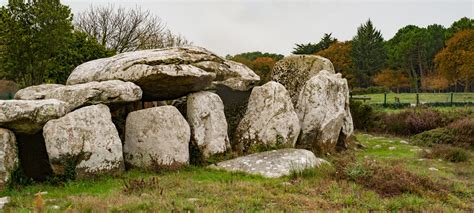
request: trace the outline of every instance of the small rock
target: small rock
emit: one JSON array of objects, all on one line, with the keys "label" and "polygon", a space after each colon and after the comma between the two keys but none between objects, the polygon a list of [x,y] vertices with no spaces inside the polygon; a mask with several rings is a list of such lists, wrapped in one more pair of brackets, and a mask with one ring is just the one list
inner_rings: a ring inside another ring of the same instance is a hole
[{"label": "small rock", "polygon": [[428,169],[431,171],[439,171],[437,168],[431,167]]},{"label": "small rock", "polygon": [[0,209],[3,209],[4,206],[10,202],[10,197],[6,196],[5,197],[1,197],[0,200]]},{"label": "small rock", "polygon": [[416,160],[418,161],[424,161],[426,159],[421,158],[419,159]]},{"label": "small rock", "polygon": [[193,202],[195,202],[199,200],[198,198],[189,198],[188,201]]},{"label": "small rock", "polygon": [[389,140],[388,143],[393,143],[395,141]]},{"label": "small rock", "polygon": [[61,207],[57,205],[53,205],[49,207],[52,209],[59,210],[60,208]]},{"label": "small rock", "polygon": [[441,162],[442,161],[444,160],[441,159],[436,159]]},{"label": "small rock", "polygon": [[395,150],[397,148],[395,147],[391,146],[393,147],[389,147],[389,150]]},{"label": "small rock", "polygon": [[404,140],[401,140],[400,143],[403,144],[408,144],[410,143]]},{"label": "small rock", "polygon": [[380,149],[381,147],[381,145],[376,145],[372,148],[375,149]]}]

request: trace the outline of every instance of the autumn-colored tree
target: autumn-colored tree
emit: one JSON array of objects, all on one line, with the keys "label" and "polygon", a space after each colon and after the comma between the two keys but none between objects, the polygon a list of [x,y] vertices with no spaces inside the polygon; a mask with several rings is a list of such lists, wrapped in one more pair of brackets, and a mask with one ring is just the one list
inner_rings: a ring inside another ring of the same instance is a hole
[{"label": "autumn-colored tree", "polygon": [[263,84],[271,80],[271,72],[276,62],[276,61],[269,57],[258,57],[253,61],[253,65],[252,67],[256,74],[260,76],[261,79],[260,84]]},{"label": "autumn-colored tree", "polygon": [[410,83],[409,84],[409,79],[405,76],[403,72],[391,70],[392,69],[384,69],[384,70],[380,72],[375,75],[373,80],[376,85],[383,86],[389,88],[395,88],[397,92],[398,93],[399,93],[399,89],[405,87],[409,87]]},{"label": "autumn-colored tree", "polygon": [[342,73],[343,77],[347,79],[350,87],[358,86],[352,69],[353,65],[351,56],[351,52],[352,46],[350,40],[345,42],[338,42],[334,43],[328,48],[324,50],[320,51],[314,54],[330,59],[333,64],[335,71],[339,73]]},{"label": "autumn-colored tree", "polygon": [[443,76],[438,74],[434,74],[436,75],[427,76],[423,78],[421,82],[422,84],[422,88],[426,90],[430,90],[439,91],[443,90],[449,87],[449,81]]},{"label": "autumn-colored tree", "polygon": [[436,67],[440,74],[456,85],[459,83],[464,84],[464,91],[467,92],[471,86],[474,79],[474,30],[472,29],[461,31],[453,35],[446,43],[446,47],[436,55],[435,60]]}]

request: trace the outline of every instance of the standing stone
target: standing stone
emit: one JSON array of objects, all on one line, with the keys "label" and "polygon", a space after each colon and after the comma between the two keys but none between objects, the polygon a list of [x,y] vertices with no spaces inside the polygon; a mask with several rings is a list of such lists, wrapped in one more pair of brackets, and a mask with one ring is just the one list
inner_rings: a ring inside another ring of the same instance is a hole
[{"label": "standing stone", "polygon": [[56,99],[69,103],[70,107],[73,109],[81,107],[81,106],[99,104],[114,104],[132,102],[140,100],[142,96],[142,91],[138,86],[130,82],[125,82],[117,80],[110,80],[112,81],[96,82],[92,82],[81,84],[64,86],[56,84],[47,84],[28,87],[16,92],[15,99],[24,100]]},{"label": "standing stone", "polygon": [[70,106],[65,102],[53,99],[48,99],[46,100],[0,100],[0,127],[4,127],[18,133],[34,134],[40,131],[47,121],[61,117],[70,111]]},{"label": "standing stone", "polygon": [[124,148],[124,155],[126,164],[133,167],[156,170],[162,168],[175,168],[189,163],[189,152],[190,128],[186,120],[174,106],[162,106],[131,112],[126,119],[126,128]]},{"label": "standing stone", "polygon": [[331,72],[323,70],[318,74],[307,81],[300,93],[296,109],[299,118],[301,123],[302,133],[298,143],[298,147],[314,150],[323,154],[334,151],[337,145],[344,146],[347,138],[352,134],[353,130],[352,120],[349,109],[349,92],[346,79],[341,78],[341,74],[332,74]]},{"label": "standing stone", "polygon": [[272,80],[281,83],[288,91],[294,105],[296,105],[297,100],[301,89],[310,78],[317,74],[322,70],[326,70],[331,73],[335,73],[334,68],[330,60],[327,59],[320,56],[312,55],[292,55],[284,58],[276,63],[272,71]]},{"label": "standing stone", "polygon": [[224,106],[222,100],[214,93],[203,91],[204,92],[193,93],[187,96],[187,116],[191,130],[191,142],[197,147],[204,158],[207,158],[212,155],[225,152],[230,146],[229,139],[227,133],[227,124],[224,112]]},{"label": "standing stone", "polygon": [[244,65],[226,60],[203,48],[190,46],[159,49],[146,50],[122,53],[109,58],[103,58],[87,62],[76,67],[67,80],[68,85],[80,84],[95,81],[117,80],[130,81],[140,86],[143,91],[143,99],[148,101],[163,100],[172,100],[186,95],[192,92],[200,91],[208,87],[213,86],[213,81],[216,80],[215,84],[222,84],[240,90],[244,89],[248,90],[261,79],[254,72]]},{"label": "standing stone", "polygon": [[250,152],[257,151],[261,148],[271,148],[294,147],[300,131],[300,126],[297,114],[294,110],[293,105],[286,89],[281,84],[271,81],[259,87],[255,87],[252,92],[248,103],[248,107],[245,115],[239,124],[236,132],[238,143],[244,152]]},{"label": "standing stone", "polygon": [[17,148],[16,141],[14,133],[6,129],[0,128],[0,189],[4,189],[5,185],[9,179],[11,173],[18,167],[18,163]]},{"label": "standing stone", "polygon": [[101,104],[81,108],[72,112],[61,118],[49,121],[44,127],[43,133],[45,140],[46,147],[51,165],[55,174],[64,174],[68,166],[74,166],[77,177],[81,178],[103,174],[120,174],[124,169],[122,146],[118,133],[111,119],[111,115],[108,107]]}]

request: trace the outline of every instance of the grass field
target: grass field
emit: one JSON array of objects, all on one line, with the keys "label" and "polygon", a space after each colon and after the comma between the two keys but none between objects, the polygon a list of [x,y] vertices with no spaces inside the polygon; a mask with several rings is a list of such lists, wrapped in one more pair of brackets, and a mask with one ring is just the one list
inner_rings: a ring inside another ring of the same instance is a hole
[{"label": "grass field", "polygon": [[[444,102],[451,102],[451,93],[419,93],[419,97],[420,103]],[[398,97],[401,103],[409,103],[416,104],[416,93],[387,93],[387,103],[395,103],[395,98]],[[474,102],[474,93],[454,93],[453,98],[453,102]],[[352,97],[368,97],[371,99],[366,101],[366,103],[384,103],[384,93],[380,94],[355,95]]]},{"label": "grass field", "polygon": [[[340,210],[344,211],[356,209],[360,211],[389,211],[393,210],[412,211],[474,211],[474,172],[473,161],[461,163],[452,163],[436,159],[420,159],[417,153],[422,149],[413,145],[403,143],[400,138],[378,137],[366,134],[357,134],[357,139],[367,148],[354,151],[358,161],[369,159],[388,165],[402,164],[411,171],[422,176],[426,176],[449,185],[451,190],[447,197],[441,198],[436,196],[405,193],[401,195],[389,197],[383,196],[372,190],[348,180],[338,180],[324,172],[327,169],[308,170],[300,174],[276,179],[271,179],[239,173],[232,173],[197,167],[190,167],[174,172],[153,173],[136,171],[129,171],[122,177],[103,177],[95,180],[81,181],[71,181],[59,186],[44,184],[37,184],[14,190],[2,192],[0,196],[11,196],[11,201],[4,210],[15,212],[28,212],[33,210],[36,204],[46,212],[55,212],[71,210],[75,212],[130,211],[164,210],[193,211],[259,211],[263,210],[320,211]],[[151,176],[156,178],[152,184],[133,190],[127,190],[123,183],[136,179],[144,178],[150,180]],[[35,193],[44,192],[41,199],[35,199]],[[438,171],[431,171],[429,167],[434,167]]]}]

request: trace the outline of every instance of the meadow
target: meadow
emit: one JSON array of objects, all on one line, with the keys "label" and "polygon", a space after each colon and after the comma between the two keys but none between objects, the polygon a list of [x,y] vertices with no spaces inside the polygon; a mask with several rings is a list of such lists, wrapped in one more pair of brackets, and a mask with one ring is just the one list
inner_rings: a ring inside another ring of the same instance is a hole
[{"label": "meadow", "polygon": [[[102,177],[92,180],[83,181],[79,180],[66,182],[58,184],[40,183],[2,192],[0,196],[11,196],[11,202],[5,207],[4,211],[27,212],[35,209],[50,212],[70,211],[91,212],[110,211],[114,212],[160,210],[195,211],[260,211],[265,210],[318,211],[349,211],[356,209],[363,211],[474,211],[474,163],[472,159],[464,162],[455,163],[440,159],[424,158],[421,153],[430,148],[418,147],[405,138],[357,133],[358,148],[332,157],[324,157],[332,162],[333,166],[296,172],[287,177],[272,179],[240,173],[233,173],[192,166],[176,171],[147,172],[133,170],[120,177]],[[352,165],[340,167],[345,164]]]},{"label": "meadow", "polygon": [[[420,103],[426,103],[443,102],[447,103],[451,102],[451,93],[419,93],[419,99]],[[416,104],[416,93],[387,93],[387,103],[396,103],[396,98],[398,98],[401,103],[405,103]],[[364,102],[366,103],[371,104],[380,104],[384,103],[384,96],[383,92],[378,94],[355,95],[352,97],[366,97],[371,99]],[[474,103],[474,93],[453,93],[453,102],[469,102]]]}]

